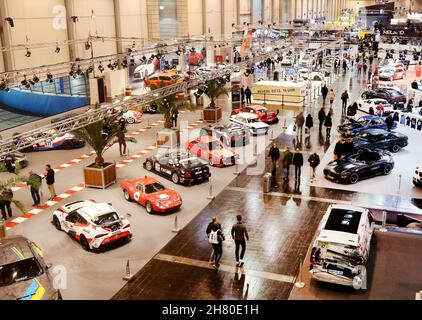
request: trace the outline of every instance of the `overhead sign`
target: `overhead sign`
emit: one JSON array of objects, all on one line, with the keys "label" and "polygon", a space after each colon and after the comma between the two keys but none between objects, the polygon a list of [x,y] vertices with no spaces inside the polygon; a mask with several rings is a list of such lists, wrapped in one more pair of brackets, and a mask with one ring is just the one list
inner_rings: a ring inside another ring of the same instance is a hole
[{"label": "overhead sign", "polygon": [[381,31],[381,35],[384,36],[391,36],[410,37],[421,37],[421,34],[419,30],[409,29],[394,29],[386,28],[382,30]]}]

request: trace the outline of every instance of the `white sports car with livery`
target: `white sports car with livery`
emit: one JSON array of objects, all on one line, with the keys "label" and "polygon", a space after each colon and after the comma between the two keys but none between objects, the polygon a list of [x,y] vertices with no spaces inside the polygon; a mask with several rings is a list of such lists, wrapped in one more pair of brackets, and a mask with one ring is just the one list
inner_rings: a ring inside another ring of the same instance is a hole
[{"label": "white sports car with livery", "polygon": [[67,204],[56,210],[53,214],[53,223],[57,230],[65,232],[78,241],[84,249],[88,251],[93,250],[99,250],[119,241],[127,241],[132,238],[132,234],[129,221],[120,216],[110,204],[104,203],[97,203],[92,200],[84,200]]}]

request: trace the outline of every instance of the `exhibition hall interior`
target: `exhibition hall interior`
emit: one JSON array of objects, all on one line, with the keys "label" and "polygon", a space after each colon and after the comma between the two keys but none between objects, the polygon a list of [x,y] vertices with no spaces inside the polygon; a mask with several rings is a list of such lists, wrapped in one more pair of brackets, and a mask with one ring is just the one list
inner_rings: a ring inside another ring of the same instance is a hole
[{"label": "exhibition hall interior", "polygon": [[0,300],[49,300],[250,301],[422,300],[422,0],[373,1],[361,0],[0,0]]}]

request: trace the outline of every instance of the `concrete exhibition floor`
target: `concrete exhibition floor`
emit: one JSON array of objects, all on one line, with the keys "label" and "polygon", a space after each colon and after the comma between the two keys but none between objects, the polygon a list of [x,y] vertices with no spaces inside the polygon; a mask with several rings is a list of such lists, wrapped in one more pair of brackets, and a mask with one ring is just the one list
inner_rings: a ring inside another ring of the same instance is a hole
[{"label": "concrete exhibition floor", "polygon": [[[83,189],[70,197],[30,218],[19,223],[8,231],[9,235],[22,234],[38,244],[44,250],[46,261],[58,266],[64,266],[67,274],[67,289],[61,291],[64,299],[181,299],[288,299],[299,267],[299,256],[305,256],[319,222],[329,203],[337,201],[369,206],[373,208],[393,207],[418,213],[422,213],[408,198],[390,197],[388,192],[376,196],[363,190],[356,192],[348,190],[338,191],[330,187],[320,188],[308,185],[308,165],[303,168],[302,186],[293,187],[292,183],[278,181],[279,189],[268,195],[262,195],[262,172],[252,175],[246,174],[248,165],[253,163],[253,142],[249,147],[248,161],[237,168],[244,172],[238,177],[233,174],[236,168],[212,168],[211,182],[192,187],[177,186],[165,179],[149,173],[167,186],[181,192],[184,203],[179,213],[167,215],[148,215],[144,209],[136,204],[126,202],[118,184],[105,190]],[[119,213],[128,216],[134,235],[132,242],[103,253],[90,253],[83,250],[78,243],[63,233],[57,231],[51,223],[53,209],[69,202],[83,199],[110,202]],[[230,227],[238,213],[243,214],[250,230],[251,241],[248,245],[245,269],[239,271],[234,267],[233,244],[229,239],[225,244],[221,271],[217,272],[208,265],[210,247],[205,235],[205,228],[212,216],[219,215],[228,239]],[[129,133],[147,127],[148,122],[155,125],[137,136],[137,144],[129,144],[130,156],[145,150],[137,161],[123,165],[118,171],[118,180],[145,176],[147,172],[141,167],[145,157],[155,154],[151,147],[155,142],[156,134],[162,127],[160,115],[146,115],[143,123],[129,127]],[[334,133],[331,139],[320,139],[317,128],[313,129],[310,138],[298,138],[292,133],[293,115],[279,114],[282,119],[286,118],[287,131],[280,125],[273,125],[274,135],[280,148],[286,145],[303,147],[305,158],[313,150],[322,156],[337,141]],[[89,147],[77,150],[44,152],[28,154],[31,170],[43,174],[44,164],[49,163],[56,167],[90,152]],[[67,167],[56,174],[56,189],[59,194],[82,183],[82,167],[92,162],[91,158]],[[349,87],[349,78],[353,77],[353,90],[351,100],[357,99],[365,83],[351,74],[346,74],[333,86],[338,95]],[[190,138],[196,138],[200,125],[201,112],[181,114],[180,121],[198,125],[189,132]],[[258,142],[258,159],[265,158],[270,141],[271,134]],[[28,209],[31,205],[30,191],[25,188],[15,192],[17,199],[22,201]],[[104,155],[107,161],[123,162],[115,145]],[[128,258],[135,278],[127,285],[122,279]],[[341,121],[339,97],[335,108],[334,127]],[[182,231],[176,235],[171,232],[176,214]],[[317,124],[318,103],[309,108]],[[225,120],[229,114],[229,105],[226,100],[221,100],[225,113]],[[210,203],[207,199],[211,185],[216,199]],[[48,193],[44,185],[44,199]],[[416,283],[420,288],[422,283]]]}]

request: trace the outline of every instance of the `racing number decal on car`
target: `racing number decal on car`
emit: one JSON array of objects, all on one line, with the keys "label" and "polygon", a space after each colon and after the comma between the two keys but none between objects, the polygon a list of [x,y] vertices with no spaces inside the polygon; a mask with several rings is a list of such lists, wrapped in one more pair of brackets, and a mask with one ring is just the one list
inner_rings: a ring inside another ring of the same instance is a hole
[{"label": "racing number decal on car", "polygon": [[135,191],[134,196],[135,201],[137,201],[138,202],[140,198],[140,192],[136,192]]},{"label": "racing number decal on car", "polygon": [[160,172],[161,168],[161,166],[157,161],[155,164],[155,170],[158,172]]}]

